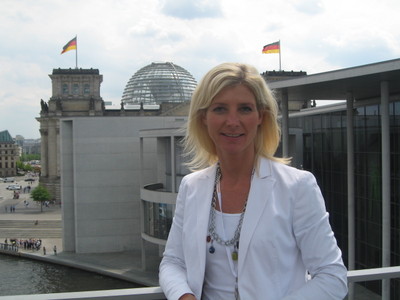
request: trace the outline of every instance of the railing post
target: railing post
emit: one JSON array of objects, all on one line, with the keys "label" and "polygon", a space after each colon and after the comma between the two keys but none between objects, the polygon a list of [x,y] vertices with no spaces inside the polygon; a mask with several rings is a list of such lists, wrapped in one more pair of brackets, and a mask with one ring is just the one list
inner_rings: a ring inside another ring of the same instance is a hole
[{"label": "railing post", "polygon": [[[346,118],[347,122],[347,170],[348,178],[347,177],[348,206],[348,270],[355,270],[355,215],[354,182],[354,148],[353,103],[353,95],[350,91],[347,94],[347,114]],[[354,283],[349,283],[348,290],[348,300],[354,300]]]},{"label": "railing post", "polygon": [[[390,132],[389,107],[389,90],[387,81],[381,81],[381,106],[380,110],[381,118],[382,152],[382,267],[390,267],[390,261],[391,249],[390,240],[391,235],[390,222],[391,218],[390,205]],[[390,300],[390,279],[384,279],[382,282],[382,300]]]}]

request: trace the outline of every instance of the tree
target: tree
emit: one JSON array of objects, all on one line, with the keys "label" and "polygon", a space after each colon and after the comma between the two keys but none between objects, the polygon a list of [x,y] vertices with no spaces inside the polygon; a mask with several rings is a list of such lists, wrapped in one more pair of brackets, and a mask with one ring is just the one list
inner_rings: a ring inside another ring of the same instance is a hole
[{"label": "tree", "polygon": [[35,201],[39,201],[41,204],[41,213],[43,210],[43,202],[45,201],[49,201],[51,198],[51,196],[48,190],[44,187],[40,185],[31,191],[31,198]]},{"label": "tree", "polygon": [[21,161],[27,161],[36,160],[40,160],[41,157],[40,154],[22,154],[21,157]]}]

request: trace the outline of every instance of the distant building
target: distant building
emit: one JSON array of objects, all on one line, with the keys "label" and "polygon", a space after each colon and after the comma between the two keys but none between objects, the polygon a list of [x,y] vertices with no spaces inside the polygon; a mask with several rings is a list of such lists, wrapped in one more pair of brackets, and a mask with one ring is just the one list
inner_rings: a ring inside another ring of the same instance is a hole
[{"label": "distant building", "polygon": [[[196,84],[192,76],[183,68],[172,63],[153,63],[138,71],[129,81],[122,97],[120,109],[106,109],[105,103],[100,94],[100,86],[103,78],[98,69],[54,69],[50,77],[52,81],[52,96],[48,102],[41,100],[41,109],[40,116],[36,119],[40,122],[41,144],[41,161],[42,169],[40,182],[49,189],[55,200],[61,202],[60,179],[60,120],[76,117],[127,117],[150,116],[173,116],[186,115],[190,98]],[[106,128],[95,128],[101,132]],[[174,92],[169,93],[167,88],[171,88]]]},{"label": "distant building", "polygon": [[9,177],[17,175],[17,170],[16,163],[19,159],[18,152],[18,146],[13,139],[9,133],[7,129],[3,131],[0,131],[0,177]]},{"label": "distant building", "polygon": [[39,139],[26,139],[22,136],[21,135],[17,135],[15,138],[15,141],[21,149],[21,154],[40,154],[41,146],[41,140]]},{"label": "distant building", "polygon": [[41,154],[41,139],[24,139],[23,142],[22,149],[22,153],[25,154]]}]

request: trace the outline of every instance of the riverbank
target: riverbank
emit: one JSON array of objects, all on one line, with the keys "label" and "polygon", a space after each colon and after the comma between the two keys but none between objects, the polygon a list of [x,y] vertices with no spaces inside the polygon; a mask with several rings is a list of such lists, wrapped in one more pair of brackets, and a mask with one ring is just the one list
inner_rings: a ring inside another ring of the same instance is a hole
[{"label": "riverbank", "polygon": [[[10,239],[27,239],[32,238],[41,239],[42,243],[41,247],[39,251],[21,249],[17,252],[0,250],[0,253],[28,258],[76,268],[124,280],[145,286],[158,286],[158,273],[143,271],[141,267],[141,251],[134,251],[103,253],[80,254],[69,252],[64,252],[62,246],[61,221],[61,209],[59,205],[49,205],[49,207],[44,207],[42,212],[39,206],[32,202],[28,194],[21,194],[19,199],[9,199],[9,197],[5,197],[0,201],[3,208],[0,213],[0,234],[0,242],[4,243],[6,238],[8,243]],[[45,222],[52,223],[51,228],[46,228]],[[11,213],[8,207],[15,206],[15,211]],[[26,207],[24,201],[30,200],[30,205]],[[55,245],[57,249],[57,255],[54,254],[53,249]],[[46,247],[46,256],[43,252],[43,246]],[[57,221],[60,225],[57,227]]]}]

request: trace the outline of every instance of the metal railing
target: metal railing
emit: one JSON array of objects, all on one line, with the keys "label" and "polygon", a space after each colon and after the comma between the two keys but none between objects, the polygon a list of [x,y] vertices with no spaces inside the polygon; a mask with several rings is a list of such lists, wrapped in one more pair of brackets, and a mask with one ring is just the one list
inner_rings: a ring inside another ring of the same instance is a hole
[{"label": "metal railing", "polygon": [[19,247],[16,245],[5,243],[0,243],[0,250],[13,252],[17,252],[19,251]]},{"label": "metal railing", "polygon": [[[100,299],[104,300],[111,299],[125,300],[123,299],[138,300],[166,300],[165,296],[160,287],[149,287],[147,288],[139,288],[115,290],[95,291],[64,293],[43,294],[29,295],[7,296],[0,297],[0,299],[20,300],[25,299],[39,300],[48,299],[60,300],[67,299]],[[358,270],[348,271],[348,281],[350,286],[355,283],[360,282],[396,278],[400,278],[400,266],[392,267]],[[357,295],[351,295],[351,289],[347,299],[356,299]],[[383,300],[389,300],[387,299],[382,299]]]},{"label": "metal railing", "polygon": [[[354,283],[361,282],[380,280],[388,280],[392,278],[400,278],[400,266],[396,266],[394,267],[389,267],[369,269],[355,270],[348,271],[348,277],[349,291],[347,299],[352,300],[356,299],[357,296],[354,291]],[[387,292],[382,292],[382,300],[390,300],[390,291],[385,291]]]}]

